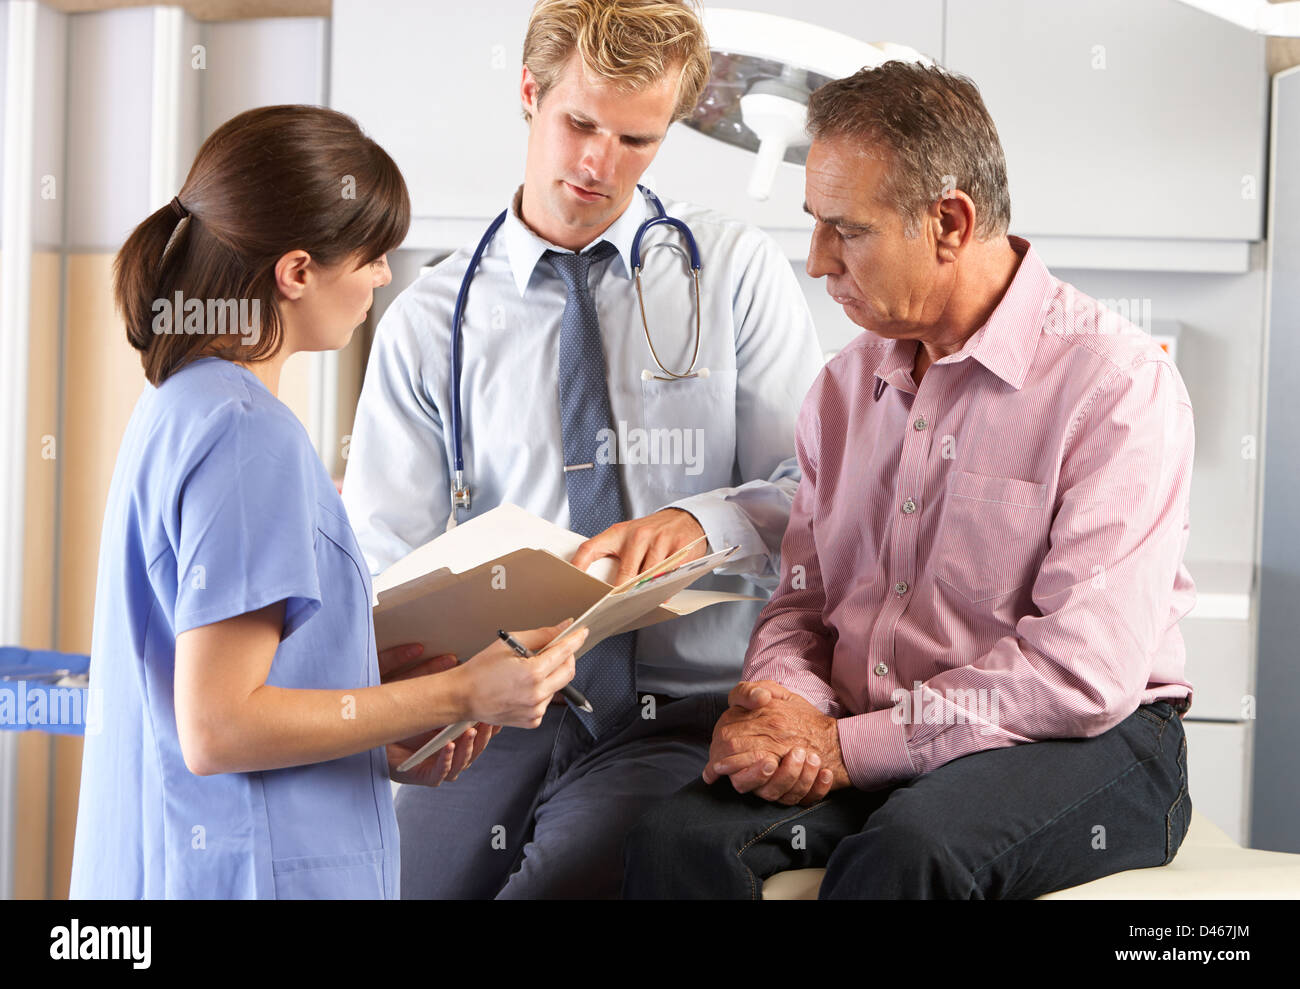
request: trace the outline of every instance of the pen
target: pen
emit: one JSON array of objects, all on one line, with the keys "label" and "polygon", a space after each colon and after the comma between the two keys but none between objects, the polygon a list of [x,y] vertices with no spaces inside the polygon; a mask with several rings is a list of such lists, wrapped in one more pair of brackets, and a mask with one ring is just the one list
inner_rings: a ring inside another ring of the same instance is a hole
[{"label": "pen", "polygon": [[[575,688],[571,684],[567,684],[561,689],[561,694],[581,710],[587,713],[593,713],[592,704]],[[530,658],[536,654],[524,646],[505,630],[498,630],[498,636],[505,642],[521,657]]]},{"label": "pen", "polygon": [[[401,773],[406,772],[423,761],[433,753],[465,732],[474,722],[464,721],[448,726],[397,767],[397,772]],[[576,689],[566,685],[561,694],[589,714],[593,709],[589,701]],[[502,629],[497,633],[519,656],[532,657],[533,653]]]}]

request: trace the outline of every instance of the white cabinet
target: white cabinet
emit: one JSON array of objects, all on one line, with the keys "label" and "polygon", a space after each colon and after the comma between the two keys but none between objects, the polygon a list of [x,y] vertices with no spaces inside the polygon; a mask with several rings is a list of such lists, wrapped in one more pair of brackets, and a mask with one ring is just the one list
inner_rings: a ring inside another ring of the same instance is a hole
[{"label": "white cabinet", "polygon": [[1261,37],[1171,0],[948,0],[945,30],[946,64],[977,82],[999,132],[1008,160],[1013,232],[1043,236],[1254,241],[1261,239],[1267,118],[1265,43]]},{"label": "white cabinet", "polygon": [[[499,213],[522,180],[527,126],[521,115],[519,99],[522,42],[533,0],[492,0],[486,3],[466,4],[412,0],[335,0],[331,16],[330,106],[351,115],[392,156],[408,181],[414,217],[486,219]],[[459,240],[421,246],[459,246]]]},{"label": "white cabinet", "polygon": [[1256,709],[1255,685],[1256,593],[1253,564],[1190,561],[1186,564],[1196,585],[1197,599],[1192,612],[1179,623],[1186,647],[1186,678],[1193,686],[1193,702],[1184,725],[1188,740],[1189,788],[1194,807],[1243,845],[1249,841],[1249,754]]},{"label": "white cabinet", "polygon": [[1179,623],[1186,650],[1186,676],[1193,688],[1193,703],[1188,717],[1198,720],[1241,722],[1254,718],[1254,681],[1256,626],[1252,619],[1255,597],[1254,567],[1249,564],[1218,561],[1187,561],[1186,565],[1196,587],[1196,601],[1192,611]]},{"label": "white cabinet", "polygon": [[1237,843],[1245,845],[1249,837],[1246,807],[1249,730],[1248,725],[1192,721],[1187,719],[1183,724],[1188,744],[1188,786],[1193,808],[1224,830]]},{"label": "white cabinet", "polygon": [[[1246,243],[1262,238],[1267,90],[1263,39],[1173,0],[913,0],[905,5],[889,0],[730,0],[719,5],[795,17],[866,40],[906,44],[975,79],[991,111],[1006,150],[1011,187],[1013,231],[1032,237],[1047,262],[1058,267],[1201,271],[1246,271]],[[522,42],[533,0],[500,0],[474,5],[401,0],[335,0],[332,19],[331,105],[353,115],[394,156],[411,186],[415,220],[408,245],[428,248],[454,246],[477,237],[485,220],[499,212],[521,179],[527,130],[517,100]],[[809,221],[802,213],[803,169],[782,163],[769,200],[755,203],[743,191],[754,157],[675,124],[645,180],[664,195],[699,201],[772,230],[793,259],[805,256]]]}]

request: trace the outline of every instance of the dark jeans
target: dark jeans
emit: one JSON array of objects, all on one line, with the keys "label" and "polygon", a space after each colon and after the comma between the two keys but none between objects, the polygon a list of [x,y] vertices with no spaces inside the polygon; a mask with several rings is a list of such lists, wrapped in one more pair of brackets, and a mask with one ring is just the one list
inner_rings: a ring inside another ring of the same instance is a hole
[{"label": "dark jeans", "polygon": [[1121,871],[1165,864],[1173,859],[1188,828],[1192,808],[1187,786],[1186,737],[1173,706],[1161,702],[1142,707],[1109,731],[1092,738],[1032,742],[970,754],[900,786],[877,791],[839,790],[812,807],[790,807],[737,793],[725,779],[711,786],[698,779],[652,809],[630,833],[626,847],[625,898],[760,898],[764,879],[783,870],[826,867],[819,898],[882,899],[1029,899]]},{"label": "dark jeans", "polygon": [[401,838],[401,893],[403,898],[476,899],[618,898],[622,883],[623,849],[627,831],[646,813],[699,773],[706,760],[713,726],[727,706],[726,695],[701,694],[679,699],[659,698],[652,719],[643,703],[629,723],[596,743],[566,706],[552,705],[537,729],[504,728],[460,780],[437,787],[402,786],[395,802]]}]

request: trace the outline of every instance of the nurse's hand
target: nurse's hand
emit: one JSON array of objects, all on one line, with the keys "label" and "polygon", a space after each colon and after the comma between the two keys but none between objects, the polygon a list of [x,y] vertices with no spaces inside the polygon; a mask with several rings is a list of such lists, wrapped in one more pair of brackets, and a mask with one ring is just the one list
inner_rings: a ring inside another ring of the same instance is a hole
[{"label": "nurse's hand", "polygon": [[499,641],[493,643],[449,674],[459,680],[457,686],[466,702],[466,719],[525,728],[535,728],[540,724],[554,694],[572,680],[576,669],[574,653],[587,638],[588,630],[584,627],[566,636],[553,646],[541,648],[573,623],[569,620],[558,625],[525,631],[513,631],[513,636],[529,650],[543,650],[534,657],[519,657],[506,643]]},{"label": "nurse's hand", "polygon": [[480,723],[471,727],[457,739],[406,772],[398,772],[397,768],[435,735],[441,728],[385,746],[390,778],[396,782],[436,787],[446,780],[454,782],[460,773],[471,765],[494,735],[500,730],[500,726]]},{"label": "nurse's hand", "polygon": [[[386,750],[390,778],[397,782],[436,787],[448,779],[452,781],[478,757],[491,739],[500,729],[499,725],[480,723],[472,726],[456,739],[409,771],[399,773],[396,768],[412,755],[442,728],[436,728],[422,734],[387,745]],[[455,655],[446,654],[415,662],[423,650],[418,644],[393,647],[378,654],[381,682],[387,683],[446,671],[458,666]]]},{"label": "nurse's hand", "polygon": [[[641,518],[616,524],[588,540],[579,547],[571,563],[580,570],[585,570],[592,562],[603,557],[614,556],[619,559],[619,571],[613,583],[617,586],[652,567],[706,534],[695,517],[683,509],[667,508]],[[682,562],[690,562],[708,554],[707,540],[700,543]]]}]

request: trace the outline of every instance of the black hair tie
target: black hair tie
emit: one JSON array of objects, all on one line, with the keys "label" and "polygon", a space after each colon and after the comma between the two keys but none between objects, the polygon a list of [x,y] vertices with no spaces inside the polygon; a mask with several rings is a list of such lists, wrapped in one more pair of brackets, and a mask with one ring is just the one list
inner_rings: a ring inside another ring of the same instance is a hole
[{"label": "black hair tie", "polygon": [[190,216],[190,212],[181,204],[178,197],[173,197],[170,204],[178,219],[179,220]]}]

